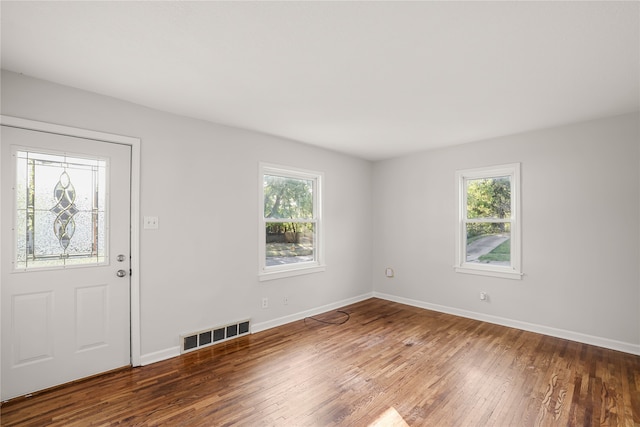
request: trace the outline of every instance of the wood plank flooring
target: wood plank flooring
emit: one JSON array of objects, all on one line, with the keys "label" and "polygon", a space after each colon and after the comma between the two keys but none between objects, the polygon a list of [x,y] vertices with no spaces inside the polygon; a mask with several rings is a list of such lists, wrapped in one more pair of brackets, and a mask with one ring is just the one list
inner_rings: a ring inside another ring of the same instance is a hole
[{"label": "wood plank flooring", "polygon": [[640,426],[640,357],[593,346],[425,310],[378,299],[370,299],[315,318],[340,324],[325,324],[309,318],[144,367],[121,370],[60,387],[27,398],[15,399],[1,406],[1,426],[408,426]]}]

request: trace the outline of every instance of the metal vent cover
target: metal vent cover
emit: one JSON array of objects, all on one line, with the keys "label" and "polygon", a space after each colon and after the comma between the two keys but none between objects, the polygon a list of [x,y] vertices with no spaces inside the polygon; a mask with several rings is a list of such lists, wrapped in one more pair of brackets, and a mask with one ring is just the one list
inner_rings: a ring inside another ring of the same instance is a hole
[{"label": "metal vent cover", "polygon": [[190,333],[180,335],[181,354],[189,352],[240,337],[250,333],[250,319],[247,319],[213,327]]}]

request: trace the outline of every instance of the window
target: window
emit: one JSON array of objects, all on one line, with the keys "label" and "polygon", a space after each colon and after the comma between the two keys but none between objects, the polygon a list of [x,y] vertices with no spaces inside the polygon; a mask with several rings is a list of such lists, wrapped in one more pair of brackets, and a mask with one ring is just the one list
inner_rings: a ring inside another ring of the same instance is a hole
[{"label": "window", "polygon": [[501,166],[459,171],[456,174],[458,189],[458,220],[456,238],[456,271],[460,272],[516,279],[521,279],[519,200],[520,184],[520,164],[511,164]]},{"label": "window", "polygon": [[321,184],[322,174],[314,172],[271,165],[260,164],[260,211],[259,250],[260,280],[265,280],[315,272],[324,270],[321,247],[321,229]]},{"label": "window", "polygon": [[73,266],[102,264],[106,262],[106,185],[107,161],[99,159],[91,159],[54,154],[17,150],[14,154],[16,159],[15,204],[15,270],[27,270],[37,268],[62,268]]}]

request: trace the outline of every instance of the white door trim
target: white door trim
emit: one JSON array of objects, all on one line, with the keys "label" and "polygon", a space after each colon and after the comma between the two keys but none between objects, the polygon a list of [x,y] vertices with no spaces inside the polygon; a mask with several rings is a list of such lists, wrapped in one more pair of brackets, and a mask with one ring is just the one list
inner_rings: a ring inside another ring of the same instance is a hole
[{"label": "white door trim", "polygon": [[140,157],[141,140],[138,138],[113,134],[43,122],[9,116],[0,115],[0,125],[10,126],[23,129],[39,131],[112,143],[131,145],[131,265],[132,273],[130,277],[131,293],[130,297],[131,357],[131,366],[141,366],[141,336],[140,313],[140,260],[139,256],[140,238]]}]

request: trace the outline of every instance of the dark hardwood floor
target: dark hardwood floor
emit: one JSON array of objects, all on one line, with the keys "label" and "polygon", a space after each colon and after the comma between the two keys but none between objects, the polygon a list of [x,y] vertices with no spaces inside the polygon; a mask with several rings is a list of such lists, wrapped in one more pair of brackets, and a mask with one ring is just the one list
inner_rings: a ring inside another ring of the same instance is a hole
[{"label": "dark hardwood floor", "polygon": [[640,426],[640,357],[593,346],[425,310],[378,299],[371,299],[343,308],[348,315],[336,311],[317,316],[320,320],[344,324],[325,324],[309,318],[144,367],[121,370],[60,387],[25,398],[15,399],[1,406],[1,426],[222,426],[226,425],[327,426]]}]

